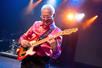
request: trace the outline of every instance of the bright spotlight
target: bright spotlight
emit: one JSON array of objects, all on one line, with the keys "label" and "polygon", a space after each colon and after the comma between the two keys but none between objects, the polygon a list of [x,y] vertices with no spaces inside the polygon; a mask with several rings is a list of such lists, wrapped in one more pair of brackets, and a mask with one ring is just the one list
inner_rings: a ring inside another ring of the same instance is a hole
[{"label": "bright spotlight", "polygon": [[85,14],[83,13],[81,13],[76,10],[72,8],[69,9],[65,11],[63,11],[62,15],[61,13],[62,20],[65,25],[68,25],[68,27],[76,26],[80,24],[85,16]]},{"label": "bright spotlight", "polygon": [[67,16],[67,19],[70,21],[74,21],[78,22],[82,21],[82,20],[85,16],[85,14],[83,13],[71,13],[69,12]]},{"label": "bright spotlight", "polygon": [[74,20],[74,14],[72,13],[68,13],[67,18],[69,21],[70,21]]},{"label": "bright spotlight", "polygon": [[83,29],[85,29],[92,25],[98,17],[98,15],[96,15],[90,18],[91,19],[86,20],[86,22],[82,24]]},{"label": "bright spotlight", "polygon": [[79,13],[75,15],[75,17],[78,22],[82,21],[85,16],[85,14],[83,13]]}]

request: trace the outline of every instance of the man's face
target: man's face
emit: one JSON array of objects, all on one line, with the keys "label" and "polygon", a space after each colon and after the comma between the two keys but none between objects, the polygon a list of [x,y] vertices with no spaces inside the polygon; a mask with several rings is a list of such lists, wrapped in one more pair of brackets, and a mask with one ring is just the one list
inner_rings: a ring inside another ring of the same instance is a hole
[{"label": "man's face", "polygon": [[53,18],[52,15],[51,10],[50,10],[46,8],[47,9],[43,9],[41,12],[41,18],[44,23],[49,24],[53,22]]}]

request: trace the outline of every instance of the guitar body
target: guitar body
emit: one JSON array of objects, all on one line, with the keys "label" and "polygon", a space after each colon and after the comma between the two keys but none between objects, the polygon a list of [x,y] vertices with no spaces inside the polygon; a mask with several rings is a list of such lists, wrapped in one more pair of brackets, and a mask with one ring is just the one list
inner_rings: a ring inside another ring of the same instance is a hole
[{"label": "guitar body", "polygon": [[34,47],[26,48],[21,47],[19,48],[18,49],[18,53],[17,51],[18,57],[17,58],[18,60],[22,60],[28,56],[29,54],[31,56],[35,54],[37,52],[33,51]]}]

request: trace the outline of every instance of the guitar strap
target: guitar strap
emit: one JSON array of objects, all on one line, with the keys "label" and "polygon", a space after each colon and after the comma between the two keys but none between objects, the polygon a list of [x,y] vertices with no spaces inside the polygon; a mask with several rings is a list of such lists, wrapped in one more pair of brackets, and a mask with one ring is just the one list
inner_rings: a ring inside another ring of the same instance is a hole
[{"label": "guitar strap", "polygon": [[39,41],[40,40],[48,36],[52,31],[53,30],[55,29],[54,25],[52,23],[50,26],[50,29],[48,30],[39,37]]}]

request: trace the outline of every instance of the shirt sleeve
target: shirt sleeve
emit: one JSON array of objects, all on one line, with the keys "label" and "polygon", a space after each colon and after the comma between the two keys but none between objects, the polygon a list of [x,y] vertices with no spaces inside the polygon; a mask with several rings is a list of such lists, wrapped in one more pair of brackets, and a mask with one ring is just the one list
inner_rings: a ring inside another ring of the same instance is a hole
[{"label": "shirt sleeve", "polygon": [[[34,24],[22,35],[21,36],[19,39],[19,43],[23,40],[25,40],[30,41],[31,39],[31,37],[33,33],[33,31],[35,24]],[[34,35],[33,34],[33,36],[34,36]]]},{"label": "shirt sleeve", "polygon": [[[58,46],[61,46],[62,42],[62,36],[59,36],[55,38],[56,42]],[[56,35],[59,31],[60,32],[62,31],[58,28],[56,28],[56,29],[52,31],[52,32],[49,36],[51,35],[52,36]]]},{"label": "shirt sleeve", "polygon": [[[53,55],[52,53],[52,58],[55,59],[59,57],[61,53],[61,48],[62,40],[62,36],[57,36],[59,37],[55,38],[55,41],[56,45],[54,46],[49,45],[52,47]],[[58,28],[54,30],[51,35],[53,36],[57,33],[62,31]]]}]

